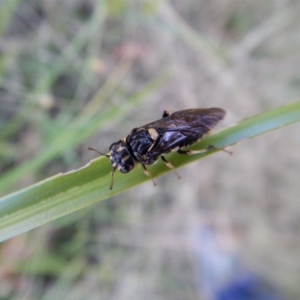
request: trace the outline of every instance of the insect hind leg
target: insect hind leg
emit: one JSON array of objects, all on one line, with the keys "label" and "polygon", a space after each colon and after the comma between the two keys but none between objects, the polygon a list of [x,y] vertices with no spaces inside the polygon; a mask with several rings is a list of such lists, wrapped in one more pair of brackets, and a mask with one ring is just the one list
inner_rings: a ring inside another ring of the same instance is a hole
[{"label": "insect hind leg", "polygon": [[178,151],[177,149],[177,153],[187,155],[192,155],[205,153],[208,149],[196,150],[183,150],[179,149]]},{"label": "insect hind leg", "polygon": [[173,170],[177,176],[179,180],[181,178],[177,171],[176,172],[176,168],[168,161],[167,160],[164,156],[161,156],[161,158],[167,167]]},{"label": "insect hind leg", "polygon": [[213,145],[209,145],[207,149],[208,150],[218,150],[223,151],[231,155],[234,153],[230,151],[225,148],[221,148]]},{"label": "insect hind leg", "polygon": [[150,172],[149,172],[144,164],[141,164],[143,169],[144,174],[149,177],[152,181],[154,186],[156,186],[157,185],[152,176]]},{"label": "insect hind leg", "polygon": [[179,149],[177,152],[177,153],[182,154],[189,155],[202,154],[210,150],[220,150],[225,152],[231,155],[232,155],[232,152],[227,150],[226,148],[220,148],[213,145],[209,145],[206,149],[198,150],[183,150]]}]

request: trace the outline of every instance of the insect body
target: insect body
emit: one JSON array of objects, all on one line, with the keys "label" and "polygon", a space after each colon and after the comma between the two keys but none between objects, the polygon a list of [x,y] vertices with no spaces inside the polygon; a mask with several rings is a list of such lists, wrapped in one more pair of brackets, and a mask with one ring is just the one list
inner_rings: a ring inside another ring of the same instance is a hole
[{"label": "insect body", "polygon": [[155,184],[150,174],[146,168],[146,165],[151,165],[157,162],[160,157],[167,166],[175,171],[179,179],[180,178],[172,164],[165,159],[164,154],[168,153],[172,151],[176,151],[180,154],[185,154],[190,155],[202,152],[203,151],[182,150],[182,149],[195,143],[199,140],[216,125],[219,121],[223,119],[226,113],[222,108],[210,108],[208,109],[193,109],[183,110],[172,113],[165,111],[162,119],[149,123],[140,127],[134,128],[126,138],[112,144],[109,149],[109,154],[104,154],[93,148],[88,149],[94,151],[109,158],[113,168],[110,190],[113,186],[113,175],[116,170],[126,173],[130,172],[136,165],[137,163],[141,163],[145,174],[150,177]]}]

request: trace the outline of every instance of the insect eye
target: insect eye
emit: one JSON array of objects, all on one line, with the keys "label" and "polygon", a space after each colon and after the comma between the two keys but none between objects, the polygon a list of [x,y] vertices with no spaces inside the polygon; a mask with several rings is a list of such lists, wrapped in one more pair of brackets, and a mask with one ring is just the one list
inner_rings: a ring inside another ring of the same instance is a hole
[{"label": "insect eye", "polygon": [[134,165],[130,165],[128,164],[123,166],[122,166],[120,170],[122,173],[127,173],[131,171],[133,169]]},{"label": "insect eye", "polygon": [[111,144],[109,148],[109,150],[112,150],[114,147],[114,149],[119,146],[119,142],[114,142],[116,143]]}]

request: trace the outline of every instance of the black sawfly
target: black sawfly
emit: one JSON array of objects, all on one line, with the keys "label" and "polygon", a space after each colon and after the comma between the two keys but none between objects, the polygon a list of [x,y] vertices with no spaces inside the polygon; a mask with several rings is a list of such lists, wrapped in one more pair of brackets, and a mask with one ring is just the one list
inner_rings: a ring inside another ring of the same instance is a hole
[{"label": "black sawfly", "polygon": [[165,158],[164,154],[175,151],[180,154],[191,155],[203,152],[203,150],[197,151],[181,149],[192,145],[198,141],[224,118],[226,113],[222,108],[209,108],[207,109],[191,109],[183,110],[172,113],[168,111],[164,111],[161,119],[133,129],[127,137],[112,144],[109,148],[109,154],[103,154],[94,148],[90,147],[88,149],[96,152],[101,155],[108,157],[110,160],[113,168],[111,180],[110,189],[113,189],[113,176],[115,171],[118,170],[123,173],[129,173],[139,162],[142,166],[145,174],[151,178],[155,186],[156,184],[145,165],[152,165],[161,157],[162,161],[180,177],[176,171],[175,167]]}]

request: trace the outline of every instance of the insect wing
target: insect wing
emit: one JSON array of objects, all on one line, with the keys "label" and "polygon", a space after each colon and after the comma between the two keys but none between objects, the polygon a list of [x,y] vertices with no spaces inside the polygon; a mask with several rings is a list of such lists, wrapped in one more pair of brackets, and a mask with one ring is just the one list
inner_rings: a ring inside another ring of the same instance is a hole
[{"label": "insect wing", "polygon": [[146,129],[153,128],[157,131],[160,137],[150,151],[152,153],[166,153],[177,147],[181,148],[193,144],[216,125],[219,121],[223,119],[226,113],[223,109],[217,108],[212,108],[208,109],[193,109],[178,111],[160,120],[141,126]]},{"label": "insect wing", "polygon": [[153,155],[161,154],[169,152],[178,147],[180,147],[179,148],[184,146],[193,144],[196,141],[195,138],[190,138],[186,135],[180,131],[168,131],[170,132],[165,132],[157,142],[150,150],[147,154],[155,154]]},{"label": "insect wing", "polygon": [[212,108],[208,109],[193,109],[178,111],[171,114],[167,117],[147,124],[141,127],[146,128],[144,129],[151,128],[160,129],[161,132],[168,131],[175,131],[190,130],[194,128],[202,128],[202,135],[214,127],[219,121],[223,119],[226,113],[223,109],[217,108]]}]

